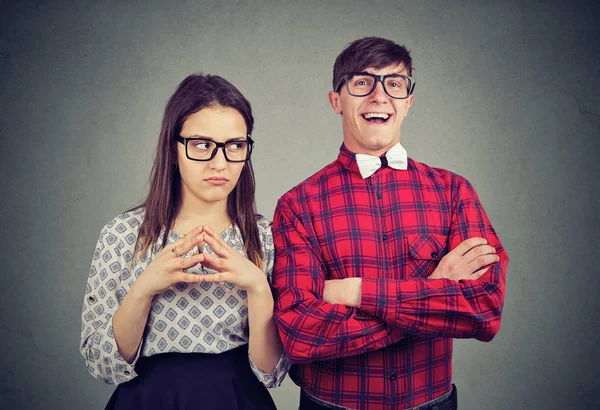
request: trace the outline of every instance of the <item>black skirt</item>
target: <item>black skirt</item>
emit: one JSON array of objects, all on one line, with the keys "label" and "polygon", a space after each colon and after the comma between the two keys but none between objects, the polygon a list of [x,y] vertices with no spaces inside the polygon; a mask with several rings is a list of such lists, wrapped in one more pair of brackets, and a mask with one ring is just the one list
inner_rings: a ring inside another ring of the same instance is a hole
[{"label": "black skirt", "polygon": [[249,366],[247,344],[235,349],[219,354],[187,353],[165,353],[139,359],[135,367],[138,376],[133,380],[119,385],[114,392],[105,410],[157,410],[161,409],[176,410],[242,410],[277,409],[265,386],[256,377]]}]

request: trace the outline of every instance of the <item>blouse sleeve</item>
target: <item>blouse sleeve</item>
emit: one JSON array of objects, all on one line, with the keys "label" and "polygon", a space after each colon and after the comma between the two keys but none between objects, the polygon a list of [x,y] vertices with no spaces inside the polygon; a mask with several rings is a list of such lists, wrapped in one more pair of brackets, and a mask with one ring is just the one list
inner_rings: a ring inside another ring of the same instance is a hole
[{"label": "blouse sleeve", "polygon": [[291,365],[288,359],[287,354],[283,351],[279,361],[276,366],[272,373],[267,373],[258,368],[253,362],[249,355],[249,360],[251,368],[254,373],[259,380],[268,388],[272,388],[279,387],[282,383]]},{"label": "blouse sleeve", "polygon": [[132,273],[128,267],[133,257],[132,251],[135,243],[135,235],[128,235],[125,240],[120,237],[119,232],[124,230],[118,228],[124,225],[114,219],[102,229],[95,249],[86,287],[83,304],[80,351],[85,360],[89,372],[98,379],[110,384],[119,384],[130,380],[137,376],[134,367],[139,357],[142,343],[141,343],[131,364],[125,361],[118,350],[113,331],[112,318],[126,295],[126,291],[122,284],[130,280]]},{"label": "blouse sleeve", "polygon": [[[268,388],[272,388],[280,386],[290,368],[291,364],[285,351],[284,350],[273,372],[267,373],[258,368],[253,362],[251,357],[249,356],[250,367],[258,379]],[[264,255],[264,271],[268,278],[269,283],[271,283],[274,264],[274,248],[273,237],[271,227],[271,223],[265,218],[261,218],[258,222],[261,242]]]}]

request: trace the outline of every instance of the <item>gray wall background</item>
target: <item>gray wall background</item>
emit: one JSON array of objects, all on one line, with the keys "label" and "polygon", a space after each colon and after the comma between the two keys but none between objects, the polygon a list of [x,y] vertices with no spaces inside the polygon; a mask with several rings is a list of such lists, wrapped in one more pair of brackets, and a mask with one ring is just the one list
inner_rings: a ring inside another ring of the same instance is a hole
[{"label": "gray wall background", "polygon": [[[600,393],[598,364],[598,269],[599,188],[600,72],[600,7],[579,1],[381,1],[226,1],[132,2],[79,0],[1,2],[0,39],[1,238],[0,332],[1,346],[0,407],[8,409],[102,409],[113,389],[88,375],[78,351],[81,303],[93,249],[101,227],[112,217],[143,199],[165,102],[185,75],[193,72],[218,73],[237,85],[252,103],[256,119],[254,164],[257,176],[259,210],[271,218],[277,197],[334,159],[342,139],[340,118],[333,113],[327,101],[334,58],[348,42],[368,34],[388,37],[407,45],[414,55],[417,83],[414,105],[403,128],[403,143],[411,156],[430,165],[447,168],[466,176],[476,187],[489,216],[511,257],[502,330],[491,344],[459,339],[455,344],[454,377],[463,409],[553,409],[595,407]],[[271,391],[280,409],[297,409],[298,389],[287,379],[282,388]]]}]

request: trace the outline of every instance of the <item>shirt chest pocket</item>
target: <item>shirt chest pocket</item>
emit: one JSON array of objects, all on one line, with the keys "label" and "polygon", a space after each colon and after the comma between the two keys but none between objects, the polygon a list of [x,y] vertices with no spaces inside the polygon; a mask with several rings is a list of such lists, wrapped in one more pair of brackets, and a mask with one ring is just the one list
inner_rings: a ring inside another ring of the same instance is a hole
[{"label": "shirt chest pocket", "polygon": [[427,278],[435,269],[440,260],[447,254],[447,245],[448,241],[446,236],[434,234],[425,235],[417,234],[406,235],[407,247],[408,245],[407,269],[406,274],[407,278]]}]

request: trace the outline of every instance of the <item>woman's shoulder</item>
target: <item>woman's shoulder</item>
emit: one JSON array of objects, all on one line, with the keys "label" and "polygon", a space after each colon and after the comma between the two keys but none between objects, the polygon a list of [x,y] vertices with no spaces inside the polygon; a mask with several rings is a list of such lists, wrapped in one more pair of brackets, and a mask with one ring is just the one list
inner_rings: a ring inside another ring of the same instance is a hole
[{"label": "woman's shoulder", "polygon": [[267,259],[272,258],[271,254],[273,251],[274,244],[273,243],[273,236],[271,227],[272,223],[270,220],[257,213],[256,218],[259,234],[259,236],[263,250]]},{"label": "woman's shoulder", "polygon": [[113,236],[121,239],[129,243],[135,242],[140,226],[144,220],[145,208],[141,207],[138,207],[119,214],[108,222],[103,228],[101,232],[101,236]]},{"label": "woman's shoulder", "polygon": [[262,237],[263,234],[272,235],[271,230],[272,221],[260,214],[256,214],[256,221],[259,231]]}]

